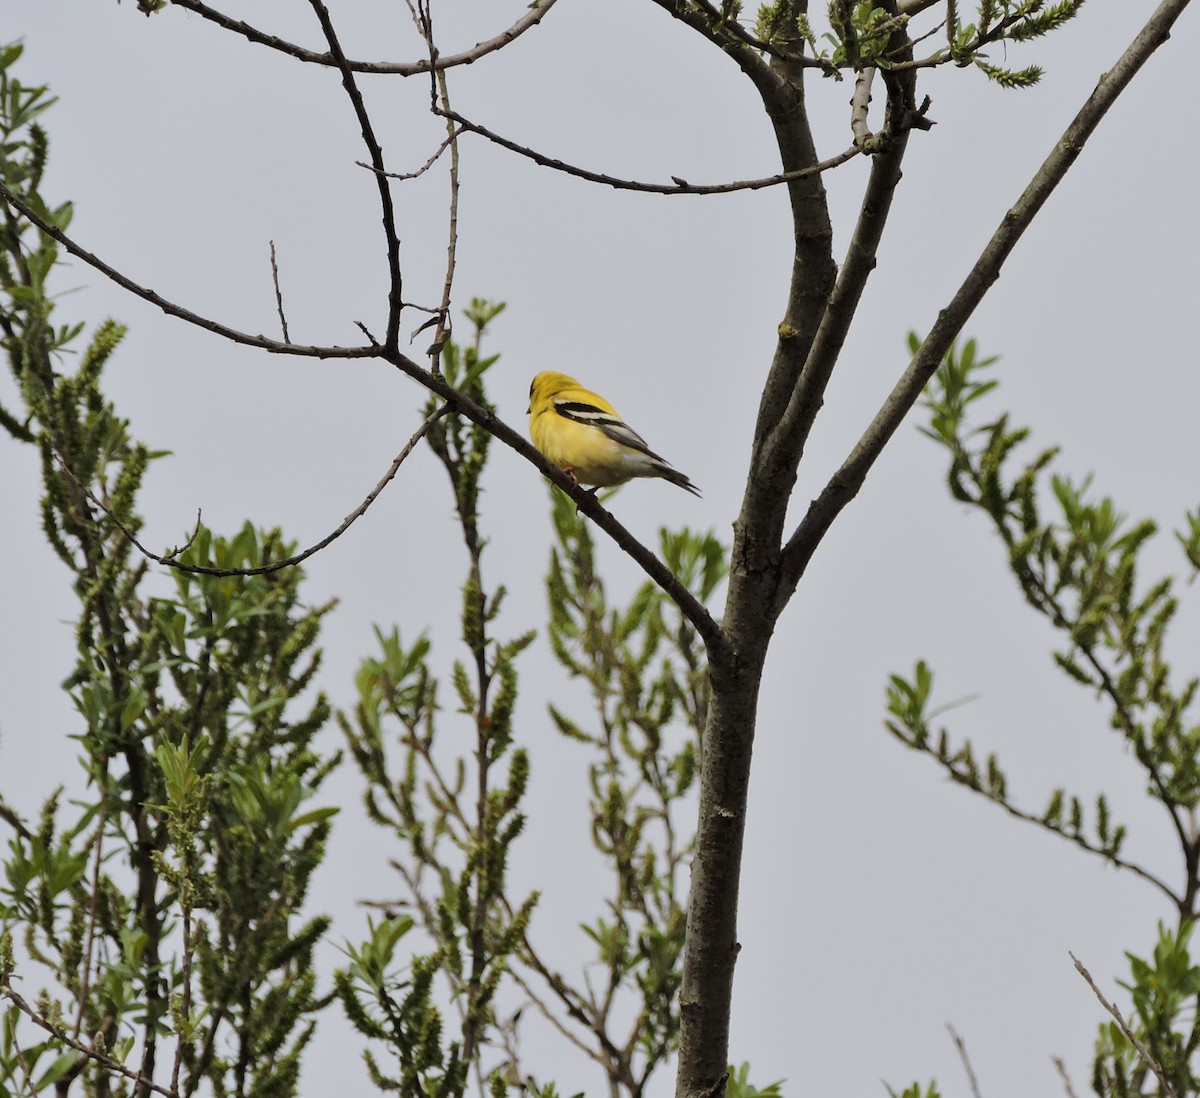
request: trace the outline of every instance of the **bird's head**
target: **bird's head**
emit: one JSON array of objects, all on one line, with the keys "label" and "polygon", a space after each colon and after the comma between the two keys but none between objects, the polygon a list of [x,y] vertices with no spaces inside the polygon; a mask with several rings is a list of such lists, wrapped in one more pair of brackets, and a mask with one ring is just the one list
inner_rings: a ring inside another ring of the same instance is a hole
[{"label": "bird's head", "polygon": [[559,393],[571,388],[578,388],[579,384],[575,379],[562,373],[551,371],[544,371],[539,373],[534,377],[530,387],[529,406],[526,413],[531,413],[536,406],[552,398]]}]

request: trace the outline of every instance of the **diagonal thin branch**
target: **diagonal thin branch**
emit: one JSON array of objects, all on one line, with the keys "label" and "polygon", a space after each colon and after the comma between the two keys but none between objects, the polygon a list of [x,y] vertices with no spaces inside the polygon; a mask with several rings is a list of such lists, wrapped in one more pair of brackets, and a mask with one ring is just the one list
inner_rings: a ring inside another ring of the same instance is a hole
[{"label": "diagonal thin branch", "polygon": [[916,401],[952,343],[1000,273],[1001,268],[1036,215],[1078,157],[1086,143],[1112,105],[1149,58],[1169,37],[1171,29],[1191,0],[1163,0],[1120,59],[1101,79],[1014,206],[1009,210],[950,303],[940,313],[923,344],[850,453],[809,508],[784,547],[781,560],[782,575],[777,598],[780,607],[788,602],[818,545],[835,519],[857,494],[878,457]]},{"label": "diagonal thin branch", "polygon": [[1116,1021],[1125,1036],[1131,1043],[1146,1066],[1151,1070],[1158,1080],[1167,1098],[1175,1098],[1174,1092],[1167,1079],[1163,1068],[1153,1057],[1129,1027],[1115,1003],[1106,999],[1085,967],[1073,953],[1068,952],[1077,970],[1087,983],[1101,1004]]},{"label": "diagonal thin branch", "polygon": [[343,52],[327,8],[322,0],[309,0],[320,22],[331,52],[342,75],[342,82],[357,117],[363,142],[368,151],[379,193],[389,272],[388,317],[384,342],[387,347],[397,347],[402,309],[402,275],[400,263],[400,244],[396,228],[395,213],[390,184],[386,177],[381,146],[376,138],[369,114],[353,73]]},{"label": "diagonal thin branch", "polygon": [[1063,1082],[1067,1098],[1078,1098],[1073,1087],[1064,1061],[1061,1057],[1055,1056],[1052,1060]]},{"label": "diagonal thin branch", "polygon": [[[332,53],[314,51],[262,31],[245,22],[226,15],[201,0],[171,0],[172,5],[192,12],[222,28],[244,37],[252,43],[265,46],[304,62],[331,67],[339,67]],[[524,15],[501,33],[459,53],[437,58],[433,65],[439,71],[472,63],[506,46],[540,22],[558,0],[534,0]],[[352,72],[396,75],[407,77],[430,72],[432,63],[427,59],[411,62],[368,62],[348,59],[346,63]]]},{"label": "diagonal thin branch", "polygon": [[139,1088],[155,1092],[167,1098],[178,1098],[174,1092],[156,1083],[150,1078],[125,1066],[111,1057],[72,1037],[66,1032],[55,1026],[34,1009],[9,983],[5,982],[0,988],[0,997],[8,999],[35,1024],[50,1034],[62,1044],[80,1053],[85,1057],[135,1083]]},{"label": "diagonal thin branch", "polygon": [[972,1098],[981,1098],[978,1082],[963,1039],[951,1024],[947,1023],[947,1028],[955,1045],[967,1075]]}]

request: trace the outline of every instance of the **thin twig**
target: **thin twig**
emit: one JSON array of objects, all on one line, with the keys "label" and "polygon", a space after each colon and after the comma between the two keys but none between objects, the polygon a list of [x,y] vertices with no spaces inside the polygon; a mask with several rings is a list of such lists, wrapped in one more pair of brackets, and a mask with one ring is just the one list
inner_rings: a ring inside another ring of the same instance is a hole
[{"label": "thin twig", "polygon": [[1058,1071],[1063,1083],[1068,1098],[1078,1098],[1074,1090],[1064,1062],[1061,1057],[1052,1057],[1053,1062]]},{"label": "thin twig", "polygon": [[861,150],[853,146],[828,159],[806,168],[756,179],[741,180],[726,183],[695,185],[675,176],[670,184],[646,182],[624,179],[589,170],[546,155],[503,137],[486,127],[473,122],[454,111],[439,110],[435,112],[456,123],[464,130],[475,133],[493,143],[542,166],[591,182],[599,183],[621,190],[668,195],[702,195],[732,193],[747,190],[758,190],[783,184],[835,168],[859,155]]},{"label": "thin twig", "polygon": [[13,1038],[13,1045],[15,1050],[16,1058],[21,1070],[29,1095],[37,1095],[37,1088],[34,1083],[24,1050],[18,1038],[18,1035],[14,1033]]},{"label": "thin twig", "polygon": [[[609,1061],[599,1052],[586,1043],[571,1030],[566,1027],[559,1014],[540,998],[527,979],[517,970],[513,969],[510,973],[514,981],[528,997],[539,1012],[565,1039],[583,1052],[607,1071],[609,1067]],[[595,1029],[576,1014],[571,1014],[568,1006],[569,1015],[595,1035]]]},{"label": "thin twig", "polygon": [[[431,111],[444,117],[448,135],[441,148],[450,147],[449,200],[448,213],[447,262],[440,306],[434,313],[435,332],[433,341],[425,353],[429,356],[431,373],[439,376],[441,369],[441,352],[450,336],[450,314],[453,282],[456,268],[460,157],[457,137],[463,129],[447,117],[450,107],[447,78],[445,72],[436,68],[437,48],[434,41],[431,11],[427,0],[406,0],[413,21],[425,42],[430,61],[430,99]],[[413,333],[413,338],[428,325],[428,321]]]},{"label": "thin twig", "polygon": [[291,344],[280,287],[275,245],[273,239],[270,243],[270,257],[271,269],[278,314],[280,321],[284,343]]},{"label": "thin twig", "polygon": [[[351,512],[335,530],[302,552],[286,559],[261,566],[242,568],[225,568],[188,564],[177,560],[168,554],[157,554],[142,545],[135,535],[89,490],[80,486],[93,504],[100,508],[132,545],[145,557],[163,566],[191,574],[219,576],[243,576],[266,575],[297,565],[323,549],[344,534],[354,522],[363,515],[397,473],[401,465],[433,424],[450,410],[449,404],[442,404],[423,421],[394,460],[388,470],[367,495],[360,505]],[[74,483],[79,484],[73,473],[59,457],[59,464]]]},{"label": "thin twig", "polygon": [[[310,50],[259,30],[251,25],[219,12],[201,0],[172,0],[172,6],[189,10],[223,28],[244,37],[250,42],[276,50],[304,62],[332,67],[340,67],[332,54]],[[499,34],[457,54],[437,58],[435,67],[439,70],[470,64],[506,46],[540,22],[558,0],[536,0],[529,7],[527,13]],[[414,62],[370,62],[348,59],[345,64],[355,73],[386,74],[408,77],[429,72],[430,63],[427,58]]]},{"label": "thin twig", "polygon": [[1174,1092],[1167,1079],[1161,1065],[1151,1056],[1149,1052],[1128,1026],[1115,1003],[1108,1000],[1103,995],[1088,971],[1073,953],[1068,951],[1077,970],[1087,983],[1101,1004],[1113,1017],[1124,1034],[1133,1046],[1144,1063],[1155,1075],[1168,1098],[1174,1098]]},{"label": "thin twig", "polygon": [[948,1023],[946,1027],[952,1038],[964,1067],[968,1080],[971,1093],[974,1098],[981,1098],[976,1076],[969,1058],[964,1040],[954,1028],[952,1024]]},{"label": "thin twig", "polygon": [[731,18],[708,0],[695,0],[697,7],[706,14],[713,29],[720,27],[720,31],[732,38],[774,58],[783,59],[809,67],[821,67],[821,61],[811,57],[784,52],[771,44],[760,39],[745,28],[736,16]]},{"label": "thin twig", "polygon": [[[450,164],[449,183],[450,193],[448,215],[447,259],[441,306],[437,314],[437,323],[434,340],[426,352],[429,356],[431,373],[440,373],[440,358],[442,349],[451,336],[451,299],[457,259],[460,164],[457,136],[452,122],[446,122],[450,133]],[[442,103],[448,111],[450,105],[445,73],[438,71],[436,78]]]},{"label": "thin twig", "polygon": [[[431,169],[436,162],[462,131],[460,127],[450,125],[450,135],[442,141],[432,155],[425,161],[423,165],[414,171],[406,173],[390,172],[382,173],[386,178],[398,181],[408,181],[419,177]],[[371,165],[361,161],[355,161],[356,165],[375,172],[375,170]]]}]

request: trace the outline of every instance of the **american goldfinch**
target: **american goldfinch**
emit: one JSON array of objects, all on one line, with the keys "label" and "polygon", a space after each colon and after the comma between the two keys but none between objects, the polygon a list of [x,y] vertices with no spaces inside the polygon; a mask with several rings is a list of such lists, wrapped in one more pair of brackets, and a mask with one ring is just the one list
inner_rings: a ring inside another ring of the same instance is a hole
[{"label": "american goldfinch", "polygon": [[530,434],[534,445],[545,457],[578,483],[598,487],[617,486],[637,477],[661,477],[698,496],[700,492],[689,479],[648,448],[646,442],[622,420],[616,411],[605,399],[583,387],[573,378],[559,372],[541,372],[533,379],[530,389]]}]

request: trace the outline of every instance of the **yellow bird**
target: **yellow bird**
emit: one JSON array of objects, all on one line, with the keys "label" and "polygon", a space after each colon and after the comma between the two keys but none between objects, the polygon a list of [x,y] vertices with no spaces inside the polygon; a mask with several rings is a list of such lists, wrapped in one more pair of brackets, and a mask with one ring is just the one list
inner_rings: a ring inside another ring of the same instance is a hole
[{"label": "yellow bird", "polygon": [[534,446],[550,461],[577,483],[599,488],[619,485],[640,477],[661,477],[699,497],[700,493],[687,477],[649,449],[644,439],[624,422],[616,411],[604,398],[580,385],[575,379],[559,372],[541,372],[533,379],[530,389],[530,433]]}]

